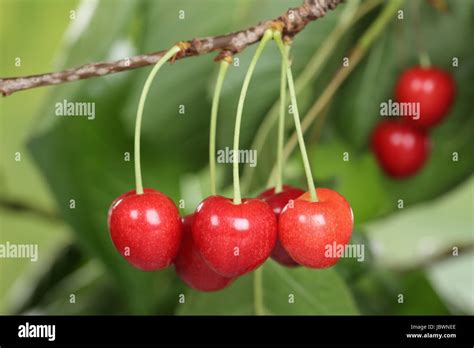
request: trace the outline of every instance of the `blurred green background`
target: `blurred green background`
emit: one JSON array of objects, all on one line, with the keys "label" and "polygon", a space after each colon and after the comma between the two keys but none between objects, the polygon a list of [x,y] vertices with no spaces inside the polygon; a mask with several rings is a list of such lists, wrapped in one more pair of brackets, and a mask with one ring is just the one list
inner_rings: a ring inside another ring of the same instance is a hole
[{"label": "blurred green background", "polygon": [[[451,1],[447,13],[439,10],[428,1],[418,0],[403,4],[403,19],[391,21],[306,134],[316,184],[337,189],[353,206],[356,226],[352,242],[366,245],[365,262],[344,259],[329,270],[287,269],[269,260],[263,267],[264,304],[268,314],[474,314],[474,204],[473,113],[474,47],[469,40],[474,34],[474,1],[466,0]],[[124,152],[133,153],[133,126],[140,91],[150,67],[100,78],[20,92],[0,100],[0,242],[39,244],[39,258],[36,263],[25,259],[0,259],[0,314],[28,313],[63,314],[253,314],[253,275],[244,276],[226,290],[212,294],[203,294],[187,289],[171,269],[147,274],[131,268],[114,249],[107,234],[106,211],[114,198],[134,187],[133,162],[124,160]],[[219,34],[242,28],[279,15],[287,8],[300,5],[301,0],[99,0],[0,0],[1,77],[25,75],[72,67],[89,62],[120,58],[166,48],[180,40]],[[142,132],[142,165],[145,185],[187,202],[181,213],[190,213],[208,193],[207,154],[210,105],[217,66],[209,55],[179,61],[160,72],[147,99]],[[393,86],[400,71],[417,63],[417,34],[434,64],[452,72],[458,87],[457,100],[446,121],[432,132],[433,152],[425,168],[412,179],[393,182],[380,171],[368,147],[369,134],[379,118],[379,103],[393,97]],[[376,0],[349,0],[323,18],[309,25],[295,40],[292,50],[294,73],[297,78],[337,30],[338,40],[325,61],[319,63],[307,86],[297,95],[303,116],[331,80],[352,47],[384,7]],[[276,46],[271,44],[261,57],[252,82],[244,111],[241,148],[255,148],[254,138],[267,113],[278,98],[280,59]],[[244,75],[255,46],[238,55],[240,66],[231,68],[224,85],[218,124],[218,149],[231,144],[237,101]],[[250,178],[247,167],[243,174],[247,195],[263,190],[275,159],[275,129],[270,127],[267,138],[259,137],[258,166]],[[96,118],[57,118],[54,113],[55,103],[64,101],[95,102]],[[305,178],[297,150],[285,166],[287,182],[304,187]],[[227,192],[232,179],[230,165],[218,165],[222,192]],[[361,8],[374,5],[373,9],[356,18]],[[288,294],[295,294],[295,304],[288,303]],[[294,131],[289,117],[287,137]],[[459,67],[452,67],[453,56],[459,59]],[[179,303],[179,294],[185,294],[186,303]],[[459,161],[452,161],[453,151],[459,154]],[[185,105],[185,114],[179,114],[179,105]],[[21,152],[21,161],[15,161],[16,152]],[[345,152],[351,156],[349,161],[342,160]],[[70,209],[70,199],[76,202],[75,209]],[[460,253],[453,257],[453,248]]]}]

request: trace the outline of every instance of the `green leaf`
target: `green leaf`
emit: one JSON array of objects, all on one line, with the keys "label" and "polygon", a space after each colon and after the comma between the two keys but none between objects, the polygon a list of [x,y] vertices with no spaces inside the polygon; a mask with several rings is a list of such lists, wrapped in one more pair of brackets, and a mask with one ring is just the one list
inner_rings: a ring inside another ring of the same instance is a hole
[{"label": "green leaf", "polygon": [[[281,266],[269,259],[263,267],[263,300],[266,314],[277,315],[298,315],[357,314],[357,310],[350,293],[341,279],[334,270],[312,270],[301,267],[290,269]],[[178,307],[178,314],[189,315],[207,315],[254,314],[253,285],[253,273],[239,279],[227,289],[214,293],[202,293],[195,291],[189,291],[186,295],[186,302]]]},{"label": "green leaf", "polygon": [[231,285],[227,288],[214,293],[202,293],[191,289],[187,289],[185,295],[185,303],[178,305],[176,314],[181,315],[248,315],[254,313],[253,308],[252,279],[252,275],[247,275],[238,279]]},{"label": "green leaf", "polygon": [[470,251],[465,253],[461,251],[459,256],[452,256],[440,262],[435,264],[428,268],[428,276],[433,286],[451,309],[453,312],[472,315],[474,314],[474,300],[473,296],[474,290],[474,278],[473,274],[474,252]]},{"label": "green leaf", "polygon": [[359,248],[360,253],[352,256],[339,259],[333,269],[337,271],[343,278],[350,287],[354,281],[363,276],[372,270],[374,258],[370,246],[370,242],[366,234],[354,228],[349,245],[354,245],[355,248]]},{"label": "green leaf", "polygon": [[120,293],[99,263],[95,260],[90,260],[62,278],[58,280],[55,284],[51,284],[42,297],[35,301],[34,306],[26,308],[20,314],[62,315],[91,315],[96,313],[109,314],[120,313],[127,310],[126,302],[121,298]]},{"label": "green leaf", "polygon": [[25,286],[29,291],[12,293],[16,298],[10,302],[16,306],[10,310],[14,313],[22,313],[29,310],[33,307],[38,306],[51,291],[61,280],[81,267],[86,261],[85,256],[75,244],[68,244],[59,250],[53,258],[43,265],[40,270],[36,270],[35,277],[31,277],[24,276],[22,280]]},{"label": "green leaf", "polygon": [[15,244],[37,245],[37,260],[33,261],[28,258],[0,258],[0,313],[4,314],[11,313],[21,301],[18,297],[28,296],[31,288],[29,286],[43,269],[49,265],[54,254],[65,244],[69,242],[70,237],[67,231],[67,227],[64,223],[43,218],[33,213],[27,212],[21,212],[19,213],[0,208],[0,244],[10,243]]},{"label": "green leaf", "polygon": [[455,246],[460,247],[474,245],[474,236],[472,232],[473,223],[472,218],[472,194],[474,187],[474,178],[472,178],[452,192],[432,202],[416,207],[402,209],[397,213],[385,218],[371,222],[364,227],[373,246],[373,250],[378,263],[386,267],[399,268],[409,267],[423,263],[425,259],[449,251]]},{"label": "green leaf", "polygon": [[371,267],[366,273],[349,283],[357,303],[363,314],[374,315],[446,315],[450,313],[440,297],[433,288],[424,271],[418,270],[400,274],[377,267]]},{"label": "green leaf", "polygon": [[398,301],[392,301],[392,309],[390,312],[396,315],[446,315],[450,314],[442,299],[435,290],[424,272],[420,270],[408,273],[401,276],[399,280],[400,287],[399,294],[403,294],[403,303],[398,303]]}]

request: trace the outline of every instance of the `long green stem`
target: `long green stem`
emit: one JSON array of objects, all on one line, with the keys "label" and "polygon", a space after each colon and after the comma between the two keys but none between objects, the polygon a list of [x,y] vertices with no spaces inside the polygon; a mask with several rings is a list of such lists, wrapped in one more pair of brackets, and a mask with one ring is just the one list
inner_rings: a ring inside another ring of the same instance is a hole
[{"label": "long green stem", "polygon": [[221,62],[213,96],[211,114],[210,129],[209,152],[210,179],[211,189],[211,195],[217,195],[216,180],[216,130],[218,109],[220,96],[224,79],[229,66],[229,62],[224,59]]},{"label": "long green stem", "polygon": [[403,3],[403,0],[390,0],[385,6],[382,12],[378,16],[368,29],[364,32],[363,36],[357,41],[356,47],[364,50],[368,49],[375,40],[380,34],[393,17],[393,16]]},{"label": "long green stem", "polygon": [[[384,1],[382,0],[366,0],[358,7],[358,1],[351,0],[346,4],[339,20],[333,31],[329,34],[315,53],[310,59],[308,63],[295,81],[295,88],[298,95],[305,89],[310,82],[315,80],[321,71],[325,63],[338,44],[345,33],[360,19]],[[279,100],[277,100],[268,111],[258,129],[255,136],[251,148],[257,151],[261,151],[267,141],[270,132],[277,121],[279,108]],[[247,167],[244,170],[241,183],[244,190],[249,191],[256,169],[256,167]],[[268,186],[275,180],[270,180]]]},{"label": "long green stem", "polygon": [[[393,16],[403,3],[403,0],[392,0],[385,5],[383,10],[362,36],[351,50],[351,54],[349,58],[350,64],[349,66],[338,70],[336,74],[322,93],[308,111],[302,123],[302,129],[304,133],[329,103],[339,88],[353,70],[359,63],[375,40],[389,23]],[[293,133],[286,143],[284,148],[283,157],[285,161],[288,158],[298,143],[299,138],[297,134]],[[276,176],[276,167],[273,167],[271,177]]]},{"label": "long green stem", "polygon": [[233,204],[240,204],[241,202],[240,182],[239,175],[239,143],[241,123],[242,116],[245,99],[253,72],[260,56],[266,44],[273,37],[273,32],[271,29],[267,29],[262,38],[253,57],[245,77],[238,103],[235,127],[234,132],[233,155],[233,173],[234,195]]},{"label": "long green stem", "polygon": [[[281,192],[283,188],[283,157],[284,135],[284,130],[286,110],[286,90],[287,82],[286,67],[282,59],[281,69],[280,92],[280,108],[279,112],[278,133],[277,156],[278,173],[275,188],[275,193]],[[288,56],[289,52],[289,46],[285,46],[285,56]]]},{"label": "long green stem", "polygon": [[281,33],[277,31],[274,35],[274,39],[280,49],[282,56],[283,63],[287,71],[287,77],[291,103],[293,108],[293,113],[296,131],[298,136],[298,140],[303,162],[309,191],[310,193],[310,198],[312,202],[318,202],[318,197],[316,191],[309,161],[304,140],[299,113],[297,105],[296,95],[292,72],[291,67],[288,60],[287,50],[282,40]]},{"label": "long green stem", "polygon": [[254,271],[254,306],[255,314],[258,315],[264,315],[265,313],[263,301],[263,274],[262,267],[261,267]]},{"label": "long green stem", "polygon": [[419,62],[421,67],[425,68],[429,68],[431,65],[431,61],[428,53],[426,50],[423,39],[421,23],[421,1],[411,1],[413,16],[413,24],[415,35],[415,39]]},{"label": "long green stem", "polygon": [[182,49],[178,46],[173,46],[166,54],[162,56],[153,68],[148,76],[143,88],[140,98],[136,118],[135,128],[134,143],[134,163],[135,169],[136,191],[137,194],[143,194],[143,187],[141,170],[140,151],[140,139],[142,118],[144,107],[148,92],[155,76],[160,69],[167,61]]}]

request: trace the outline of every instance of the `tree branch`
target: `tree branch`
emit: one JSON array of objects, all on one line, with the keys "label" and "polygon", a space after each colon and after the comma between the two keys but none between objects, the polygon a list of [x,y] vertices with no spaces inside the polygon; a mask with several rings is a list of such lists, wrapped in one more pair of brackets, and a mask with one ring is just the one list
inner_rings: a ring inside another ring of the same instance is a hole
[{"label": "tree branch", "polygon": [[[183,47],[187,47],[172,60],[206,54],[215,51],[221,51],[215,60],[220,60],[227,56],[239,53],[247,47],[261,40],[265,30],[276,23],[281,23],[283,28],[283,35],[291,38],[301,31],[310,22],[324,16],[328,10],[333,9],[344,0],[305,0],[301,6],[287,10],[284,14],[272,20],[268,20],[246,29],[223,35],[203,38],[196,38],[183,42]],[[151,53],[139,55],[114,61],[109,61],[86,64],[79,67],[58,72],[18,77],[0,78],[0,91],[4,97],[18,91],[44,86],[53,85],[116,73],[155,64],[166,51],[159,51]]]}]

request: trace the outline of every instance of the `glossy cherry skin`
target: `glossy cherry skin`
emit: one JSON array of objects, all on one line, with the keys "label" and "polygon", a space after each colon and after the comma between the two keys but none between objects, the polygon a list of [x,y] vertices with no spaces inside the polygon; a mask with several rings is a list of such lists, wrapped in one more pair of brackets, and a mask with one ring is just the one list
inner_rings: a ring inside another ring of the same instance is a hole
[{"label": "glossy cherry skin", "polygon": [[193,239],[201,255],[209,266],[215,271],[223,276],[231,278],[239,276],[255,269],[263,263],[270,255],[275,245],[277,234],[277,224],[275,216],[268,204],[259,199],[244,199],[241,204],[233,204],[233,200],[220,196],[210,196],[200,203],[195,213],[192,228]]},{"label": "glossy cherry skin", "polygon": [[414,120],[413,117],[403,117],[404,121],[412,122],[418,126],[424,128],[429,128],[439,124],[448,113],[455,99],[456,86],[453,77],[448,73],[438,68],[432,67],[428,68],[424,68],[416,66],[405,71],[400,77],[395,88],[395,96],[397,102],[416,102],[420,103],[420,114],[418,120]]},{"label": "glossy cherry skin", "polygon": [[233,278],[224,277],[212,270],[204,261],[194,244],[191,231],[193,219],[193,215],[188,215],[182,219],[183,223],[183,238],[180,250],[174,262],[176,271],[182,280],[190,287],[197,290],[207,292],[220,290],[232,283]]},{"label": "glossy cherry skin", "polygon": [[[259,198],[264,199],[274,211],[277,220],[283,208],[287,205],[290,200],[295,200],[306,192],[302,190],[288,185],[283,185],[283,189],[280,193],[275,193],[275,188],[271,188],[263,192],[259,196]],[[275,246],[272,252],[271,256],[274,260],[283,265],[289,267],[294,267],[299,265],[292,259],[281,245],[278,237]]]},{"label": "glossy cherry skin", "polygon": [[413,125],[390,121],[385,121],[377,125],[372,134],[372,149],[382,169],[390,176],[394,178],[404,178],[412,175],[422,168],[429,156],[431,147],[429,138],[426,132],[413,126]]},{"label": "glossy cherry skin", "polygon": [[127,192],[116,199],[112,204],[108,213],[108,226],[112,241],[119,253],[131,264],[137,268],[146,271],[160,270],[169,266],[178,253],[182,237],[182,225],[178,210],[173,201],[161,192],[151,189],[145,189],[143,194],[137,195],[134,190]]},{"label": "glossy cherry skin", "polygon": [[[275,194],[275,187],[272,187],[268,189],[259,194],[259,198],[264,200]],[[295,189],[303,192],[303,193],[305,192],[301,190],[292,186],[283,184],[285,185],[282,186],[282,191],[294,190]]]},{"label": "glossy cherry skin", "polygon": [[[353,215],[351,207],[344,197],[335,191],[324,188],[317,188],[317,194],[320,201],[311,203],[309,193],[306,193],[294,201],[293,205],[287,205],[280,214],[279,221],[279,236],[281,244],[293,259],[298,263],[307,267],[320,269],[334,265],[341,256],[336,253],[331,253],[334,245],[347,245],[351,237],[353,226]],[[326,254],[328,249],[330,253]]]}]

